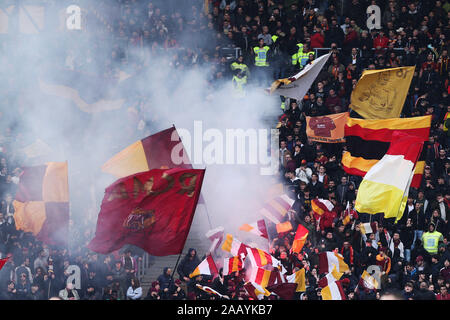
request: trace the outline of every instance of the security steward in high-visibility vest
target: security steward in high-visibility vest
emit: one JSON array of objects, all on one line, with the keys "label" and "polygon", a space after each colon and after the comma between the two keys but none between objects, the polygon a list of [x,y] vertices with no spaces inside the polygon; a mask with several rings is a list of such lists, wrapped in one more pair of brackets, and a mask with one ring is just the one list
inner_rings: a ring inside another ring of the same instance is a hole
[{"label": "security steward in high-visibility vest", "polygon": [[233,72],[233,73],[237,70],[241,70],[244,74],[244,75],[248,77],[250,76],[250,72],[248,67],[244,62],[244,57],[241,55],[240,55],[237,60],[232,63],[231,63],[230,67]]},{"label": "security steward in high-visibility vest", "polygon": [[253,48],[253,53],[255,57],[255,79],[258,81],[259,85],[263,85],[266,79],[265,79],[269,74],[268,69],[269,71],[269,55],[270,47],[264,44],[264,39],[260,38],[258,42],[258,46]]},{"label": "security steward in high-visibility vest", "polygon": [[299,57],[299,63],[301,64],[302,68],[303,69],[308,63],[312,54],[313,58],[315,56],[315,52],[310,50],[308,44],[304,44],[303,51],[301,57]]},{"label": "security steward in high-visibility vest", "polygon": [[292,55],[291,60],[295,70],[297,71],[303,69],[305,65],[309,62],[310,55],[312,54],[313,56],[315,55],[314,51],[310,51],[309,48],[308,44],[303,44],[299,43],[298,45],[297,43],[298,51]]},{"label": "security steward in high-visibility vest", "polygon": [[240,99],[244,98],[246,94],[245,89],[245,87],[247,83],[247,77],[243,71],[239,69],[237,69],[236,71],[235,69],[235,74],[232,79],[233,89],[234,87],[233,96],[235,98]]},{"label": "security steward in high-visibility vest", "polygon": [[435,225],[431,223],[430,223],[428,228],[428,232],[423,233],[422,237],[422,241],[424,249],[430,254],[437,254],[439,246],[439,242],[444,240],[443,239],[443,234],[435,230]]},{"label": "security steward in high-visibility vest", "polygon": [[291,59],[291,65],[293,66],[293,70],[295,70],[297,71],[301,69],[299,63],[299,58],[303,53],[303,44],[301,43],[299,43],[295,46],[297,46],[297,51],[292,54]]}]

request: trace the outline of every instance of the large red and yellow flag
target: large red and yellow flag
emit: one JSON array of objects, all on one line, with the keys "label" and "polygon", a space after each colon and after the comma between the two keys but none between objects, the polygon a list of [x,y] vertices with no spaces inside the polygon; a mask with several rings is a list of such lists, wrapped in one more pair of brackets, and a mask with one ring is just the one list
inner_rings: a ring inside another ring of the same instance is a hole
[{"label": "large red and yellow flag", "polygon": [[[343,168],[346,173],[363,177],[372,167],[380,161],[387,152],[393,140],[392,136],[394,132],[399,132],[420,137],[424,142],[428,141],[430,132],[431,122],[431,116],[422,116],[420,117],[384,119],[378,120],[369,120],[352,118],[348,118],[345,128],[346,147],[347,151],[343,154],[341,162]],[[421,183],[425,164],[426,148],[423,148],[415,167],[414,175],[410,187],[419,188]]]},{"label": "large red and yellow flag", "polygon": [[13,204],[15,210],[14,217],[17,229],[32,233],[39,240],[46,244],[60,246],[66,246],[68,239],[67,237],[69,229],[69,199],[68,176],[68,167],[67,162],[50,162],[44,165],[29,167],[24,167]]},{"label": "large red and yellow flag", "polygon": [[154,169],[164,169],[177,167],[191,169],[192,166],[175,127],[170,128],[156,133],[134,143],[118,153],[108,160],[102,167],[102,171],[109,173],[119,178],[124,177],[141,172],[145,172]]},{"label": "large red and yellow flag", "polygon": [[325,143],[340,143],[345,142],[344,133],[345,125],[349,116],[349,112],[343,112],[345,113],[332,114],[324,116],[312,117],[306,117],[307,126],[306,131],[309,140],[314,141]]},{"label": "large red and yellow flag", "polygon": [[99,253],[106,254],[121,248],[124,244],[130,244],[138,246],[154,256],[163,256],[177,254],[182,252],[193,218],[200,192],[205,170],[175,168],[173,169],[155,169],[126,177],[118,180],[106,189],[97,222],[96,234],[88,246],[92,250]]}]

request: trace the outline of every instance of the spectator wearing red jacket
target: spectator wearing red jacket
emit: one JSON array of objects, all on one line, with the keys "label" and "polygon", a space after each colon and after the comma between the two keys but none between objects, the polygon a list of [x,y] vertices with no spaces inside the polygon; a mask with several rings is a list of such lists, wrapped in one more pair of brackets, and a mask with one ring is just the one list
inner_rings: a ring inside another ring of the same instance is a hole
[{"label": "spectator wearing red jacket", "polygon": [[440,287],[439,294],[436,295],[436,300],[450,300],[450,295],[448,293],[447,287],[445,285],[441,285]]},{"label": "spectator wearing red jacket", "polygon": [[387,49],[389,41],[388,37],[385,36],[385,32],[382,30],[380,30],[377,36],[374,38],[373,43],[373,48],[377,49],[376,50],[375,54],[385,53],[384,52],[384,50]]},{"label": "spectator wearing red jacket", "polygon": [[320,25],[316,25],[314,28],[314,31],[310,38],[310,45],[311,49],[319,48],[323,48],[324,46],[324,42],[325,40],[323,31]]}]

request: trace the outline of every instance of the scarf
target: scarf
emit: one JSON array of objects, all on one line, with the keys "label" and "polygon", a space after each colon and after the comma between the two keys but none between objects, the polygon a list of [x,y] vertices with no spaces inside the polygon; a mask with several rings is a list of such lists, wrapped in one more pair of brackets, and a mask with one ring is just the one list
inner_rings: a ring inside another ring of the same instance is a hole
[{"label": "scarf", "polygon": [[[352,246],[349,246],[350,256],[350,264],[353,264],[354,258],[354,254]],[[340,254],[343,255],[344,249],[345,248],[342,248]]]}]

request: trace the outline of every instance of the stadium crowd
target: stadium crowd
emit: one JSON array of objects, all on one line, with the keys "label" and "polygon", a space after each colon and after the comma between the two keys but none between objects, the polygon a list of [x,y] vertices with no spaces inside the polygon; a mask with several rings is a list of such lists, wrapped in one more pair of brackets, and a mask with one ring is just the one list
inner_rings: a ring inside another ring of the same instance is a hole
[{"label": "stadium crowd", "polygon": [[[449,177],[450,122],[447,118],[449,99],[449,73],[448,40],[450,36],[450,2],[436,0],[408,1],[256,0],[211,0],[205,15],[203,1],[183,1],[183,7],[168,7],[161,1],[118,0],[114,1],[98,1],[98,6],[115,13],[101,20],[105,28],[96,23],[94,28],[98,35],[112,37],[114,44],[107,60],[96,51],[68,53],[64,65],[77,71],[88,68],[91,59],[104,60],[105,73],[114,73],[112,65],[118,64],[129,69],[143,68],[148,57],[155,53],[168,53],[170,66],[177,68],[205,68],[209,76],[209,84],[211,91],[226,82],[232,82],[238,99],[254,86],[268,87],[274,79],[293,75],[318,56],[332,50],[332,56],[303,100],[299,101],[281,98],[279,125],[281,164],[278,178],[285,190],[296,201],[288,216],[295,229],[299,223],[309,230],[308,239],[301,254],[291,254],[293,231],[277,235],[271,227],[271,254],[282,262],[289,274],[300,268],[306,269],[306,292],[296,294],[296,299],[321,300],[318,281],[323,275],[318,273],[318,253],[325,251],[340,252],[351,269],[342,276],[348,280],[344,289],[348,300],[375,300],[390,292],[398,299],[429,300],[450,300],[450,249],[448,245],[450,204]],[[19,134],[11,127],[1,126],[0,185],[0,250],[2,258],[9,257],[8,261],[0,271],[0,299],[26,299],[37,300],[50,298],[98,300],[149,299],[218,299],[197,288],[196,284],[207,285],[231,299],[250,299],[244,288],[243,271],[230,276],[187,278],[202,259],[194,248],[183,258],[175,270],[166,267],[147,292],[143,292],[135,273],[143,252],[138,250],[122,250],[106,256],[89,251],[85,246],[92,236],[92,227],[84,226],[85,234],[76,234],[76,228],[71,228],[74,246],[66,248],[53,248],[39,242],[30,234],[15,229],[12,202],[19,179],[21,162],[15,156],[14,146]],[[424,146],[427,151],[426,164],[421,187],[410,191],[403,218],[396,224],[380,215],[370,216],[352,209],[361,178],[345,174],[340,164],[344,144],[323,144],[307,141],[305,116],[316,116],[348,111],[350,95],[363,70],[414,65],[416,69],[402,113],[404,117],[431,114],[433,121],[429,140]],[[362,272],[370,265],[379,265],[382,271],[381,289],[368,289],[359,282]],[[329,199],[335,205],[332,214],[318,222],[311,213],[311,198]],[[366,7],[373,4],[381,7],[381,28],[369,30],[366,25]],[[81,290],[66,284],[69,266],[75,264],[81,268]],[[362,235],[358,223],[371,221],[377,226],[372,234]],[[146,118],[145,102],[138,111],[138,117]],[[350,213],[351,221],[344,225],[345,212]],[[273,295],[264,299],[278,299]]]}]

